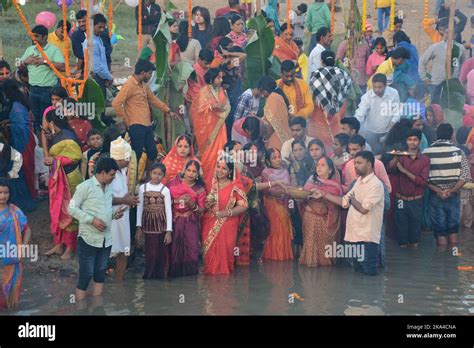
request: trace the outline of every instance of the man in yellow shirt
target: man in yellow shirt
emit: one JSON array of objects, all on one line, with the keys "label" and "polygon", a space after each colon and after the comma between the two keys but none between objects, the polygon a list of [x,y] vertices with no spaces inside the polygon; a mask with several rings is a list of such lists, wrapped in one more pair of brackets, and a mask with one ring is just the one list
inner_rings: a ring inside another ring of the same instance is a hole
[{"label": "man in yellow shirt", "polygon": [[289,102],[289,112],[291,117],[298,116],[304,117],[306,120],[310,117],[314,109],[314,105],[312,95],[308,85],[304,80],[295,78],[296,70],[296,66],[294,62],[288,60],[281,63],[281,70],[282,78],[277,81],[277,86],[282,89]]},{"label": "man in yellow shirt", "polygon": [[[58,48],[63,55],[64,55],[64,51],[66,44],[67,41],[68,45],[68,49],[70,55],[72,51],[72,46],[70,38],[67,36],[65,41],[63,27],[63,20],[60,20],[56,29],[48,35],[48,42]],[[69,33],[71,29],[71,25],[69,21],[66,21],[67,33],[69,36]]]},{"label": "man in yellow shirt", "polygon": [[[390,57],[382,63],[378,67],[374,75],[379,73],[385,75],[387,78],[387,85],[390,86],[393,82],[393,78],[396,67],[404,62],[405,59],[409,59],[410,55],[409,51],[402,47],[399,47],[393,51]],[[368,90],[372,89],[373,86],[372,81],[372,77],[368,82]]]}]

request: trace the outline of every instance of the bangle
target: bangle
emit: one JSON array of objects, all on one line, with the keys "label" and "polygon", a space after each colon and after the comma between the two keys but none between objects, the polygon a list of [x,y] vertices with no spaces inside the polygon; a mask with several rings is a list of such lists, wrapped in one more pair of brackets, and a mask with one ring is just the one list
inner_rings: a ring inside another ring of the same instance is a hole
[{"label": "bangle", "polygon": [[195,204],[195,207],[191,210],[194,212],[198,211],[199,207],[198,204]]},{"label": "bangle", "polygon": [[272,187],[271,182],[271,181],[268,182],[269,188],[270,190]]},{"label": "bangle", "polygon": [[232,217],[232,210],[230,209],[228,209],[228,217]]}]

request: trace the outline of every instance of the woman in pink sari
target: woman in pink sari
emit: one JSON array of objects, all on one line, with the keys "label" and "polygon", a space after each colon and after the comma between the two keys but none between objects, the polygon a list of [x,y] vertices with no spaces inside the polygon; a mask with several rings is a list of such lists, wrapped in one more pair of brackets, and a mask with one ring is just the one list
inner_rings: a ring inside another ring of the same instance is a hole
[{"label": "woman in pink sari", "polygon": [[206,192],[204,186],[200,173],[201,168],[199,162],[195,160],[189,160],[182,169],[182,172],[168,182],[168,186],[171,193],[173,208],[173,221],[174,225],[173,240],[171,246],[171,250],[169,276],[174,277],[194,275],[198,274],[200,225],[199,221],[205,205]]},{"label": "woman in pink sari", "polygon": [[234,168],[234,164],[230,158],[222,158],[218,160],[212,182],[212,187],[210,192],[206,199],[206,207],[208,210],[205,214],[202,220],[202,244],[204,259],[204,274],[213,275],[222,274],[227,275],[233,272],[235,257],[234,250],[237,240],[237,234],[242,213],[246,212],[248,205],[246,195],[238,172]]},{"label": "woman in pink sari", "polygon": [[[325,248],[338,242],[340,227],[340,208],[322,198],[316,199],[310,197],[306,204],[303,219],[303,247],[299,263],[310,267],[327,266],[334,266],[336,258],[327,258]],[[316,188],[322,191],[335,195],[342,196],[342,188],[337,182],[333,180],[337,171],[331,159],[324,157],[318,161],[315,172],[309,179],[303,189],[310,191]]]},{"label": "woman in pink sari", "polygon": [[193,101],[191,109],[191,116],[195,138],[197,144],[203,172],[203,176],[207,191],[210,191],[212,184],[212,180],[220,150],[222,150],[227,142],[227,137],[225,121],[231,110],[229,99],[225,90],[221,87],[223,75],[219,69],[213,68],[208,70],[204,76],[207,86],[202,89],[199,94],[197,100]]}]

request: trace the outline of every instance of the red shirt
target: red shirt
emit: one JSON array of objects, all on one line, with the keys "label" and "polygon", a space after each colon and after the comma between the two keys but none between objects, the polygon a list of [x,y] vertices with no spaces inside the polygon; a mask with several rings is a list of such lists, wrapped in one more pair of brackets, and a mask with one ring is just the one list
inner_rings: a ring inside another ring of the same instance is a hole
[{"label": "red shirt", "polygon": [[430,161],[429,157],[418,152],[416,158],[414,159],[410,156],[402,156],[399,160],[403,167],[415,176],[415,182],[409,179],[407,175],[403,174],[396,168],[392,169],[392,173],[398,175],[398,186],[397,193],[407,197],[422,195],[428,180],[429,175]]}]

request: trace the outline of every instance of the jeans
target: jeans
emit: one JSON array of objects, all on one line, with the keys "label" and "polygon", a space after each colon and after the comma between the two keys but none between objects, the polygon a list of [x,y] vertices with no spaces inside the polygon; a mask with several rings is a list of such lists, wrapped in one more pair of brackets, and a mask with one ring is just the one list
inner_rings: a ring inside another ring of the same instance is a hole
[{"label": "jeans", "polygon": [[361,133],[361,135],[365,137],[366,141],[370,146],[374,155],[379,155],[382,151],[382,142],[381,138],[382,138],[388,133],[374,133],[366,129],[363,129],[360,133]]},{"label": "jeans", "polygon": [[440,85],[429,85],[428,89],[431,97],[431,103],[434,104],[439,104],[442,90],[442,84],[438,84]]},{"label": "jeans", "polygon": [[45,109],[51,105],[51,94],[53,87],[47,87],[31,86],[30,91],[29,99],[31,107],[33,113],[35,118],[34,123],[34,128],[36,132],[39,132],[42,121],[43,114]]},{"label": "jeans", "polygon": [[91,246],[84,241],[80,236],[78,242],[79,275],[77,286],[78,290],[86,291],[92,278],[95,283],[104,283],[106,272],[107,262],[110,255],[112,246],[99,248]]},{"label": "jeans", "polygon": [[443,200],[434,194],[429,197],[431,197],[430,201],[429,212],[432,223],[432,229],[434,232],[436,238],[441,236],[446,237],[450,234],[458,233],[460,225],[460,197],[458,193],[457,194],[453,194],[447,199]]},{"label": "jeans", "polygon": [[387,8],[380,8],[379,7],[377,16],[378,22],[378,27],[379,33],[383,33],[388,27],[390,16],[390,7],[385,7]]},{"label": "jeans", "polygon": [[377,262],[379,254],[379,244],[371,242],[359,242],[355,243],[350,243],[348,244],[359,245],[363,247],[364,257],[363,261],[359,261],[356,257],[352,261],[352,263],[355,271],[361,272],[367,275],[374,276],[378,274],[377,267]]},{"label": "jeans", "polygon": [[129,134],[131,141],[131,148],[135,151],[137,160],[139,163],[144,147],[147,155],[147,159],[151,161],[155,161],[158,154],[154,138],[154,134],[152,126],[147,126],[136,124],[129,126]]},{"label": "jeans", "polygon": [[423,210],[423,198],[411,201],[399,200],[395,200],[394,213],[394,223],[396,232],[397,240],[400,245],[415,244],[419,242],[421,234]]}]

